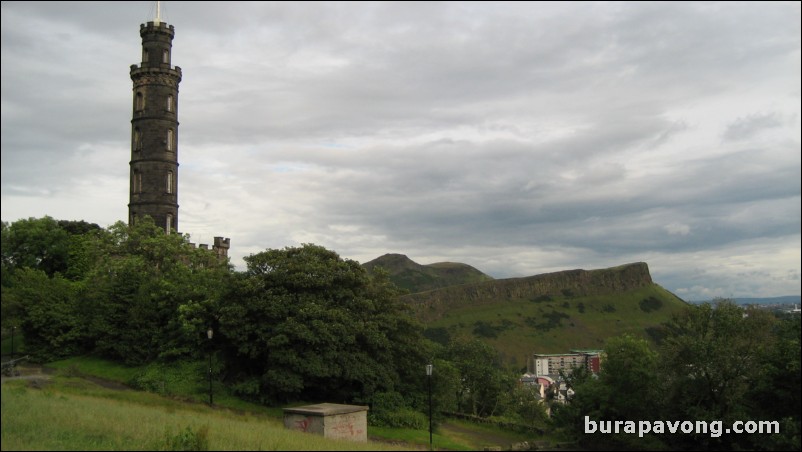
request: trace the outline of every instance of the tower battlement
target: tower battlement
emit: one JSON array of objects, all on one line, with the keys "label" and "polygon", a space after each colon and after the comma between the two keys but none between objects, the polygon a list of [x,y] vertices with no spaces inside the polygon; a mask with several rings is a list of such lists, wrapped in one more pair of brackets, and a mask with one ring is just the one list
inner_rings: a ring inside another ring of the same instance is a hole
[{"label": "tower battlement", "polygon": [[220,236],[216,236],[215,238],[214,236],[214,247],[219,248],[223,248],[227,249],[230,248],[230,238],[224,238]]},{"label": "tower battlement", "polygon": [[[228,257],[228,251],[230,248],[230,238],[225,238],[218,236],[214,237],[214,241],[212,246],[211,251],[215,252],[219,258],[224,259]],[[189,244],[193,249],[197,249],[210,250],[209,244],[202,243],[197,245],[191,242]]]},{"label": "tower battlement", "polygon": [[175,33],[174,26],[170,25],[165,22],[160,22],[150,21],[145,24],[140,24],[140,35],[143,35],[147,33],[161,33],[168,34],[171,40],[173,38]]}]

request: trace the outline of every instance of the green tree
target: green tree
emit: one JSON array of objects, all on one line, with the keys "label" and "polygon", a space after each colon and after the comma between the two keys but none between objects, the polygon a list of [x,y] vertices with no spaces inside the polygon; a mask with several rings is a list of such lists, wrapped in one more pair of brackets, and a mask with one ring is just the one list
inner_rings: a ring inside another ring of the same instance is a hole
[{"label": "green tree", "polygon": [[608,403],[603,412],[604,419],[615,420],[633,420],[648,419],[652,417],[659,406],[658,397],[659,392],[658,363],[658,353],[650,348],[646,340],[628,335],[610,338],[604,345],[603,369],[599,374],[599,382],[609,390],[609,398]]},{"label": "green tree", "polygon": [[12,274],[16,270],[22,268],[29,268],[41,270],[51,277],[57,273],[66,274],[70,265],[70,258],[76,247],[75,238],[93,231],[99,230],[99,226],[81,221],[58,221],[48,216],[41,218],[33,218],[18,220],[9,226],[3,221],[2,240],[2,261],[4,277],[4,286],[7,282],[6,277]]},{"label": "green tree", "polygon": [[755,446],[769,450],[800,450],[802,429],[801,417],[802,409],[801,391],[802,383],[802,372],[800,362],[802,358],[802,347],[800,347],[802,321],[798,315],[783,315],[774,326],[775,342],[763,357],[763,377],[754,383],[751,395],[746,401],[753,419],[777,420],[780,424],[780,433],[762,439]]},{"label": "green tree", "polygon": [[[433,417],[439,420],[441,412],[454,412],[458,411],[458,396],[461,392],[460,374],[458,369],[455,364],[445,359],[438,358],[432,361],[433,366],[433,370],[431,378],[432,390]],[[428,400],[423,401],[418,405],[422,409],[428,409]],[[424,385],[430,382],[423,381]]]},{"label": "green tree", "polygon": [[734,421],[742,418],[743,398],[750,386],[760,374],[760,362],[771,346],[773,318],[767,313],[753,310],[748,312],[728,301],[720,301],[715,305],[707,304],[692,306],[673,318],[668,324],[668,333],[663,342],[662,352],[665,372],[670,383],[670,395],[675,401],[675,406],[683,409],[681,414],[697,418],[707,418]]},{"label": "green tree", "polygon": [[84,323],[78,314],[78,297],[75,283],[63,278],[58,274],[52,278],[47,276],[44,271],[26,267],[15,271],[14,284],[3,292],[4,303],[13,306],[18,316],[16,320],[25,339],[25,351],[38,360],[45,361],[87,352],[87,331]]},{"label": "green tree", "polygon": [[545,402],[539,395],[539,387],[532,385],[516,385],[510,392],[505,394],[506,398],[505,403],[505,417],[517,423],[530,427],[542,426],[546,424],[548,420]]},{"label": "green tree", "polygon": [[[755,309],[744,309],[727,300],[719,300],[714,304],[691,306],[668,322],[661,352],[662,371],[667,385],[664,393],[668,418],[710,421],[723,421],[726,425],[739,420],[753,419],[754,412],[751,408],[754,387],[767,377],[765,363],[776,345],[775,318],[770,313]],[[672,444],[679,447],[701,447],[730,449],[738,447],[752,448],[750,435],[725,435],[714,439],[707,435],[679,435],[671,438]]]},{"label": "green tree", "polygon": [[504,369],[498,353],[493,347],[477,339],[467,341],[459,340],[452,341],[447,351],[448,357],[459,371],[461,385],[459,395],[460,409],[477,416],[492,416],[502,407],[505,394],[513,389],[517,377]]},{"label": "green tree", "polygon": [[[28,351],[41,357],[60,356],[84,348],[86,330],[78,319],[76,293],[80,285],[71,284],[63,278],[75,281],[80,279],[74,260],[80,253],[84,235],[99,230],[99,226],[81,221],[57,221],[48,216],[41,218],[32,218],[15,221],[12,225],[2,222],[2,323],[4,328],[11,326],[19,327],[22,334],[28,338]],[[64,316],[58,319],[51,319],[57,313]]]},{"label": "green tree", "polygon": [[[573,372],[566,378],[567,384],[575,393],[566,405],[554,404],[554,417],[555,425],[583,441],[592,441],[585,433],[585,416],[594,421],[635,421],[657,419],[660,412],[658,361],[658,353],[652,350],[647,341],[628,335],[609,338],[605,344],[601,370],[597,376],[592,375],[583,368]],[[623,432],[619,435],[593,436],[592,440],[595,445],[606,444],[611,447],[638,448],[650,449],[660,444],[655,438],[641,438]]]},{"label": "green tree", "polygon": [[228,264],[207,250],[191,248],[187,237],[177,234],[166,234],[148,218],[131,227],[121,222],[112,225],[105,234],[99,235],[88,243],[87,261],[91,262],[81,294],[83,315],[87,320],[91,334],[95,339],[95,351],[104,356],[131,364],[143,364],[159,358],[164,359],[198,353],[203,333],[209,325],[206,320],[198,318],[215,308],[230,270]]},{"label": "green tree", "polygon": [[421,327],[412,319],[407,308],[397,300],[397,292],[385,281],[372,280],[357,262],[342,259],[335,253],[319,246],[306,244],[300,247],[265,251],[245,258],[249,269],[237,280],[220,311],[220,331],[227,343],[225,354],[229,374],[237,392],[262,400],[290,400],[301,395],[307,399],[352,400],[356,398],[368,399],[376,391],[395,391],[400,387],[407,368],[423,369]]}]

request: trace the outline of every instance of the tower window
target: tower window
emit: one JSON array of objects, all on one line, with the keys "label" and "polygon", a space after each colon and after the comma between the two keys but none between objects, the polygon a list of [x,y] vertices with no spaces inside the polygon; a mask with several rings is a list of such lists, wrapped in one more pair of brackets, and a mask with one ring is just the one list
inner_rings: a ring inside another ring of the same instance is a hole
[{"label": "tower window", "polygon": [[147,49],[143,49],[142,59],[143,63],[146,63],[148,60],[148,51]]},{"label": "tower window", "polygon": [[166,188],[167,193],[172,194],[173,192],[173,173],[174,172],[170,171],[167,173]]},{"label": "tower window", "polygon": [[172,95],[168,95],[167,99],[167,103],[166,108],[167,106],[167,111],[172,112],[173,110],[173,97]]},{"label": "tower window", "polygon": [[166,233],[170,234],[172,227],[172,222],[173,216],[169,214],[166,217],[166,223],[165,227]]},{"label": "tower window", "polygon": [[137,92],[135,98],[135,110],[138,111],[142,111],[144,108],[144,96],[141,92]]},{"label": "tower window", "polygon": [[139,128],[135,128],[134,131],[133,144],[133,148],[136,152],[137,151],[141,150],[142,146],[142,134]]},{"label": "tower window", "polygon": [[133,174],[133,182],[132,180],[133,188],[133,193],[141,193],[142,189],[142,173],[137,170],[135,170]]},{"label": "tower window", "polygon": [[163,50],[163,63],[168,64],[169,64],[169,51],[167,50]]},{"label": "tower window", "polygon": [[174,133],[172,129],[168,129],[167,134],[166,149],[169,151],[173,151]]}]

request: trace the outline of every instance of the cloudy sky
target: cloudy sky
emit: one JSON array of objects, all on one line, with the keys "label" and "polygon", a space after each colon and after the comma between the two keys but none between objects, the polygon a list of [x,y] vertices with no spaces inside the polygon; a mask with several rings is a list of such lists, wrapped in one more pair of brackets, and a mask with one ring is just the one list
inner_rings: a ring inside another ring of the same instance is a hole
[{"label": "cloudy sky", "polygon": [[[214,236],[230,237],[232,263],[244,270],[243,255],[311,242],[363,263],[387,253],[401,253],[422,264],[444,261],[464,262],[498,279],[564,270],[605,268],[638,261],[648,262],[654,281],[688,301],[722,297],[766,297],[800,294],[800,3],[714,3],[458,2],[454,3],[162,2],[162,17],[176,29],[171,63],[183,69],[179,100],[179,229],[195,242],[211,243]],[[27,217],[85,220],[105,227],[127,219],[132,101],[129,65],[141,62],[140,24],[155,17],[155,2],[2,2],[2,220],[9,223]]]}]

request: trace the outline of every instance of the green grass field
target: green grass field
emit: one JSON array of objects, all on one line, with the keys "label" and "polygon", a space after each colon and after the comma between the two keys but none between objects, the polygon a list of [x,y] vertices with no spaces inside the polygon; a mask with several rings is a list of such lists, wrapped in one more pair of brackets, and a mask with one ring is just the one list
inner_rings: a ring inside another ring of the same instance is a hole
[{"label": "green grass field", "polygon": [[267,416],[245,415],[230,411],[161,400],[157,395],[134,392],[127,394],[123,392],[83,387],[85,394],[78,388],[84,385],[75,379],[66,378],[57,388],[44,387],[39,389],[28,387],[25,381],[6,382],[2,388],[2,450],[290,450],[402,450],[401,448],[375,442],[359,443],[332,440],[313,435],[284,429],[282,421]]},{"label": "green grass field", "polygon": [[[221,393],[215,395],[215,408],[187,394],[162,395],[150,392],[130,390],[114,384],[127,381],[142,370],[94,358],[80,357],[47,364],[56,371],[46,378],[5,380],[0,388],[2,405],[2,450],[415,450],[428,449],[429,435],[427,431],[368,426],[370,441],[363,443],[329,440],[319,436],[286,430],[283,426],[281,407],[266,407],[245,402]],[[522,441],[539,439],[489,426],[449,420],[433,433],[433,443],[438,450],[477,450],[489,445],[507,446]],[[33,371],[23,368],[23,375]]]}]

